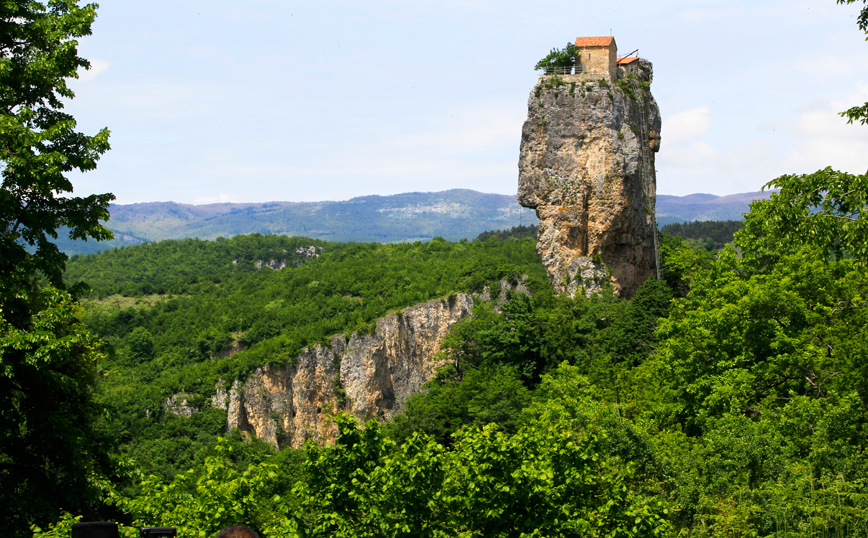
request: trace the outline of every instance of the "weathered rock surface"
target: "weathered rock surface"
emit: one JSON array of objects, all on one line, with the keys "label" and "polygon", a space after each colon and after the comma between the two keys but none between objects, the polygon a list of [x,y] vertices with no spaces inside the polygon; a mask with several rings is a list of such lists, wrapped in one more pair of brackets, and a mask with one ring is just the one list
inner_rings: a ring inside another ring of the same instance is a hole
[{"label": "weathered rock surface", "polygon": [[[236,428],[253,434],[274,446],[287,445],[300,448],[309,438],[321,442],[333,440],[336,432],[328,417],[329,410],[346,410],[362,421],[375,417],[388,417],[400,410],[408,397],[419,391],[422,385],[433,377],[436,368],[441,365],[436,357],[442,339],[453,325],[471,312],[475,301],[471,295],[459,294],[452,300],[434,300],[404,309],[398,313],[377,320],[375,334],[332,337],[329,347],[314,345],[301,354],[294,365],[260,367],[245,381],[234,381],[227,397],[215,396],[213,403],[227,409],[229,431]],[[523,283],[501,283],[504,288],[523,290]]]},{"label": "weathered rock surface", "polygon": [[199,410],[188,403],[188,395],[184,393],[178,393],[180,394],[175,394],[168,398],[163,404],[164,408],[169,412],[178,415],[190,417]]},{"label": "weathered rock surface", "polygon": [[217,383],[215,389],[215,394],[211,396],[211,406],[217,409],[227,410],[229,403],[229,394],[224,385],[224,382],[221,378]]},{"label": "weathered rock surface", "polygon": [[537,250],[558,293],[594,292],[610,281],[617,295],[629,298],[653,272],[656,265],[654,243],[654,212],[656,189],[654,154],[659,148],[661,120],[656,102],[647,89],[652,77],[651,63],[641,59],[638,81],[623,78],[618,82],[585,82],[563,75],[561,85],[545,74],[530,96],[527,119],[523,126],[519,165],[518,201],[521,205],[535,209],[540,220]]},{"label": "weathered rock surface", "polygon": [[[257,269],[265,268],[275,270],[281,270],[288,266],[295,267],[299,267],[304,264],[307,259],[318,258],[322,252],[322,248],[311,245],[307,247],[300,247],[296,249],[294,258],[286,258],[266,260],[258,260],[254,263]],[[237,260],[233,260],[233,264],[237,264]],[[286,249],[283,254],[287,254]]]}]

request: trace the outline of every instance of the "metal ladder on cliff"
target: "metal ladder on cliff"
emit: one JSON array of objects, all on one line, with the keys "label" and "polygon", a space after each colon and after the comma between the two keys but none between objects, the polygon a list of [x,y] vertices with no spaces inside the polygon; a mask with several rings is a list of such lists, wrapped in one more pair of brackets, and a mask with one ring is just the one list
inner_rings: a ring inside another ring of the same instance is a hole
[{"label": "metal ladder on cliff", "polygon": [[[650,132],[647,125],[646,116],[648,109],[645,102],[643,90],[638,84],[636,80],[631,80],[636,99],[641,108],[639,125],[640,131],[640,146],[642,150],[643,193],[647,201],[650,197],[652,172],[650,165],[651,160],[650,139]],[[656,189],[652,200],[654,205],[651,215],[653,231],[652,235],[653,241],[656,274],[657,280],[662,280],[659,252],[657,235],[658,233],[656,219]]]}]

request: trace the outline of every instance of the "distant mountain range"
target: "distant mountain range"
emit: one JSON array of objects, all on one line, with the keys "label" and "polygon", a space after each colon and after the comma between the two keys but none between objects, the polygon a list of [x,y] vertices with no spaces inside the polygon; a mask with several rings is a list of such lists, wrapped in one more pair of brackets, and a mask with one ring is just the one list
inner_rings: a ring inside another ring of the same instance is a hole
[{"label": "distant mountain range", "polygon": [[683,196],[657,195],[656,211],[658,226],[677,222],[719,220],[742,220],[742,214],[748,212],[750,203],[758,199],[768,199],[773,191],[744,193],[723,196],[717,196],[710,194],[694,194]]},{"label": "distant mountain range", "polygon": [[[441,192],[358,197],[346,201],[238,203],[193,205],[170,202],[155,202],[110,206],[111,219],[106,226],[115,233],[115,240],[105,242],[57,240],[61,250],[69,254],[86,253],[166,239],[200,238],[205,239],[255,233],[303,236],[341,242],[396,242],[426,240],[439,236],[452,241],[474,238],[483,231],[509,228],[520,225],[539,224],[534,211],[519,206],[514,196],[482,193],[465,189],[455,189]],[[680,197],[660,194],[657,199],[658,225],[695,220],[739,220],[753,199],[767,198],[769,193],[745,193],[720,197],[708,194],[696,194]]]}]

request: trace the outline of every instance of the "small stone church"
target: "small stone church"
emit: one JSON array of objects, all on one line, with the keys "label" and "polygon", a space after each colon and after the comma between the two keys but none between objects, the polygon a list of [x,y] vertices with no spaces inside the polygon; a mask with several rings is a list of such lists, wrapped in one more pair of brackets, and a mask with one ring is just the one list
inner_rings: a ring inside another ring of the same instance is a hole
[{"label": "small stone church", "polygon": [[602,36],[598,37],[578,37],[575,42],[575,46],[581,50],[576,63],[575,75],[585,75],[581,78],[600,78],[604,76],[614,81],[618,76],[620,67],[626,73],[635,73],[638,67],[639,56],[617,57],[617,46],[613,36]]}]

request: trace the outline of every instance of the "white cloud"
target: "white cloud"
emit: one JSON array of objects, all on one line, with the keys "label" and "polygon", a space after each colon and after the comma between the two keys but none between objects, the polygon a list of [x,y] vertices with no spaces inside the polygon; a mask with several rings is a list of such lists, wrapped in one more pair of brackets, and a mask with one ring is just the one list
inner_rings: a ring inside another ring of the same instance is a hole
[{"label": "white cloud", "polygon": [[80,70],[78,73],[80,82],[88,82],[94,79],[102,73],[106,72],[110,66],[110,62],[97,59],[90,59],[91,66],[89,70]]},{"label": "white cloud", "polygon": [[835,169],[857,174],[864,174],[868,168],[868,127],[860,125],[848,125],[838,112],[868,101],[868,84],[844,99],[822,99],[812,98],[799,107],[793,107],[794,114],[788,119],[776,118],[761,123],[754,129],[744,129],[740,139],[722,143],[718,140],[713,147],[698,139],[705,130],[705,116],[696,109],[673,116],[664,126],[662,143],[658,161],[658,188],[660,193],[685,194],[698,191],[722,194],[756,189],[770,180],[783,174],[797,174],[808,173],[830,166]]},{"label": "white cloud", "polygon": [[669,145],[677,145],[698,138],[709,130],[711,121],[710,110],[707,106],[695,108],[682,112],[673,115],[663,122],[662,132],[665,142]]},{"label": "white cloud", "polygon": [[690,144],[686,144],[674,145],[661,154],[661,162],[669,166],[686,166],[693,167],[712,164],[718,157],[717,152],[709,145],[698,141]]},{"label": "white cloud", "polygon": [[850,125],[837,113],[841,111],[868,101],[868,84],[852,95],[842,100],[828,100],[816,102],[788,127],[789,134],[797,141],[797,147],[791,151],[784,162],[785,167],[800,172],[807,172],[830,166],[834,168],[852,173],[863,174],[868,168],[868,127],[856,124]]},{"label": "white cloud", "polygon": [[814,79],[844,78],[842,79],[852,78],[854,66],[865,65],[868,61],[868,51],[856,50],[848,50],[846,55],[836,54],[815,54],[807,58],[784,58],[787,67],[797,70]]},{"label": "white cloud", "polygon": [[[581,35],[605,35],[612,30],[625,51],[641,46],[641,54],[655,62],[654,94],[664,110],[663,140],[657,163],[661,192],[745,192],[783,173],[799,173],[827,165],[865,170],[867,127],[846,125],[835,113],[868,98],[812,103],[816,97],[839,98],[868,81],[864,71],[868,50],[853,20],[859,6],[840,6],[828,0],[721,1],[717,0],[595,3],[583,4],[581,28],[572,16],[552,17],[551,13],[573,13],[577,4],[560,0],[537,3],[485,0],[445,0],[450,10],[433,0],[325,0],[319,3],[261,0],[215,8],[213,2],[157,0],[151,3],[115,2],[106,6],[92,37],[82,40],[82,55],[112,60],[112,65],[100,60],[76,82],[83,86],[69,108],[88,134],[105,125],[112,129],[112,150],[82,184],[95,192],[112,191],[125,200],[169,199],[206,202],[274,199],[329,199],[360,194],[442,189],[454,186],[515,192],[518,152],[527,96],[536,78],[530,66],[549,49]],[[712,130],[710,108],[716,110]]]},{"label": "white cloud", "polygon": [[713,146],[699,139],[710,129],[711,117],[709,106],[701,106],[671,115],[663,122],[661,148],[657,161],[658,175],[658,188],[665,193],[674,192],[680,194],[682,190],[708,192],[708,185],[696,186],[696,178],[709,178],[708,171],[719,168],[720,156]]}]

